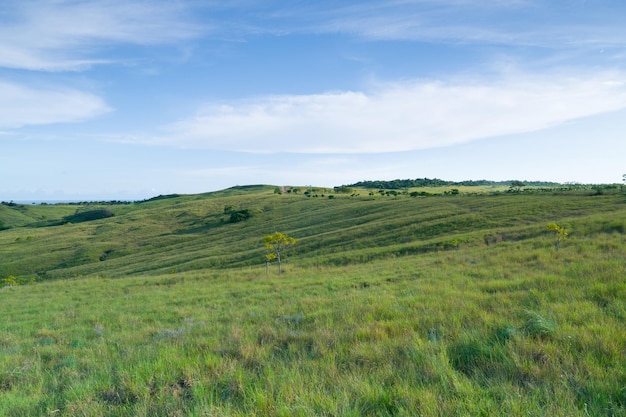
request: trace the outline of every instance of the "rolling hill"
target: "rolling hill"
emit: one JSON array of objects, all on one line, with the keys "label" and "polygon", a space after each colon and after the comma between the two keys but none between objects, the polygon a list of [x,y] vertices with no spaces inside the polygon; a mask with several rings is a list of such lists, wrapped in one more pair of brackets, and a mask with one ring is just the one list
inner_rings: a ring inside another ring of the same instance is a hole
[{"label": "rolling hill", "polygon": [[[40,279],[95,275],[116,276],[150,275],[216,268],[255,267],[264,263],[263,237],[278,230],[296,238],[298,243],[289,254],[292,262],[300,266],[352,264],[390,257],[453,249],[463,246],[483,246],[490,243],[538,238],[543,241],[551,239],[544,228],[550,221],[572,226],[575,236],[584,228],[585,235],[624,230],[624,196],[618,192],[600,195],[589,190],[581,191],[439,195],[422,197],[407,193],[387,195],[359,190],[346,194],[323,189],[276,194],[276,187],[259,185],[238,187],[207,194],[160,196],[149,200],[127,204],[26,205],[0,206],[0,217],[6,225],[20,226],[0,232],[0,276],[15,276]],[[233,223],[230,213],[244,210],[250,217]]]},{"label": "rolling hill", "polygon": [[[418,189],[389,193],[356,188],[345,193],[299,186],[300,190],[258,185],[238,187],[207,194],[161,196],[141,202],[34,206],[1,205],[0,217],[10,228],[0,231],[0,385],[0,413],[4,416],[314,416],[453,416],[486,415],[626,416],[626,281],[626,197],[620,189],[505,192],[501,191],[422,194]],[[279,276],[274,266],[266,273],[263,237],[278,230],[297,239]],[[549,224],[554,222],[569,233],[558,247]]]}]

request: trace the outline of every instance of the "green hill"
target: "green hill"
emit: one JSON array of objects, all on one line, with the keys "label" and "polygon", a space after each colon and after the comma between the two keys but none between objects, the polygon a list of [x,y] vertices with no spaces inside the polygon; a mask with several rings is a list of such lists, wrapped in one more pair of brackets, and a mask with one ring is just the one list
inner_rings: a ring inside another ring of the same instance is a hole
[{"label": "green hill", "polygon": [[[251,186],[198,195],[168,195],[130,204],[103,203],[38,206],[2,205],[0,219],[12,226],[0,233],[0,414],[4,416],[417,416],[626,416],[626,280],[626,196],[619,189],[524,192],[453,193],[412,197],[410,193],[371,193],[364,189],[340,190]],[[279,276],[274,265],[266,274],[263,237],[278,230],[297,239]],[[554,222],[569,233],[557,247],[557,236],[545,226]]]},{"label": "green hill", "polygon": [[[320,189],[313,192],[277,194],[273,186],[247,186],[207,194],[162,196],[133,204],[97,204],[0,207],[3,223],[23,226],[0,231],[0,276],[56,278],[90,275],[118,276],[149,275],[216,268],[253,267],[264,263],[263,237],[275,231],[286,233],[296,238],[298,243],[289,254],[293,263],[300,265],[346,265],[390,257],[453,249],[459,246],[483,246],[490,243],[536,238],[545,241],[549,238],[544,226],[550,222],[564,223],[585,236],[610,230],[624,231],[624,197],[618,193],[595,195],[588,191],[433,196],[342,194]],[[241,221],[233,221],[233,214],[238,214]]]}]

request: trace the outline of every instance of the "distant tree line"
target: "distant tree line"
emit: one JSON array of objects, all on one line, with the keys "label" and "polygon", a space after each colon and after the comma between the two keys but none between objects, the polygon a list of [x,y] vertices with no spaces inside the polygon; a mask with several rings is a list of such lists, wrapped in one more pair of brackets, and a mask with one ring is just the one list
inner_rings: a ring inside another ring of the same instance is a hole
[{"label": "distant tree line", "polygon": [[[124,200],[108,200],[106,201],[87,201],[65,202],[60,202],[52,204],[54,205],[71,205],[77,206],[100,205],[128,205],[136,202]],[[49,203],[43,202],[39,205],[49,205]]]},{"label": "distant tree line", "polygon": [[[32,205],[39,205],[43,206],[54,205],[68,205],[75,206],[98,205],[122,205],[127,204],[140,203],[144,201],[136,201],[136,202],[124,200],[108,200],[106,201],[71,201],[45,202],[32,202]],[[10,207],[23,207],[26,205],[22,204],[14,203],[13,201],[9,202],[3,201],[0,204]]]},{"label": "distant tree line", "polygon": [[134,203],[142,203],[155,201],[169,199],[176,198],[182,196],[179,194],[170,194],[166,195],[160,195],[150,198],[142,200],[135,201]]},{"label": "distant tree line", "polygon": [[[353,184],[341,186],[344,187],[359,187],[377,189],[402,189],[416,187],[432,187],[455,186],[480,186],[503,185],[509,185],[520,182],[515,180],[505,181],[473,180],[457,181],[448,181],[435,178],[431,179],[427,178],[419,178],[417,179],[399,179],[388,181],[379,180],[371,181],[361,181]],[[550,187],[563,186],[559,183],[540,181],[524,181],[525,186],[546,187]]]}]

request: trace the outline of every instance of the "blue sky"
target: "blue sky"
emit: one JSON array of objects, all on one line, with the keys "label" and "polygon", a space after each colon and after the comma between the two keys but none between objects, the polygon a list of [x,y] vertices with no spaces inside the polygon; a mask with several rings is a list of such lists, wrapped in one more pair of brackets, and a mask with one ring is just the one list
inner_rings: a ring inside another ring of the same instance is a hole
[{"label": "blue sky", "polygon": [[337,186],[363,180],[434,177],[450,180],[540,180],[588,183],[618,183],[626,171],[626,26],[626,3],[615,0],[480,0],[276,1],[235,0],[228,2],[192,0],[3,0],[0,11],[0,199],[139,199],[167,193],[197,193],[250,184]]}]

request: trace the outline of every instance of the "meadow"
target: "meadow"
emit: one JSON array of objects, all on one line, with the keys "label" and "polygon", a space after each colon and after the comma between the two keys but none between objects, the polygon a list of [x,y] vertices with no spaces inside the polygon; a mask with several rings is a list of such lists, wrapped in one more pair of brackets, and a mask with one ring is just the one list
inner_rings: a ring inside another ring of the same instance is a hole
[{"label": "meadow", "polygon": [[[589,191],[429,196],[337,195],[321,189],[307,197],[301,193],[276,195],[271,187],[236,187],[213,194],[162,198],[135,204],[23,207],[14,227],[0,232],[0,276],[5,278],[0,294],[0,414],[7,416],[311,416],[492,416],[626,416],[626,196],[619,191],[598,195]],[[263,236],[278,230],[298,239],[279,276],[275,266],[265,274]],[[69,215],[106,208],[115,216],[75,223],[64,222]],[[554,235],[545,226],[553,221],[570,231],[557,250]],[[230,223],[227,208],[252,212],[250,219]]]}]

